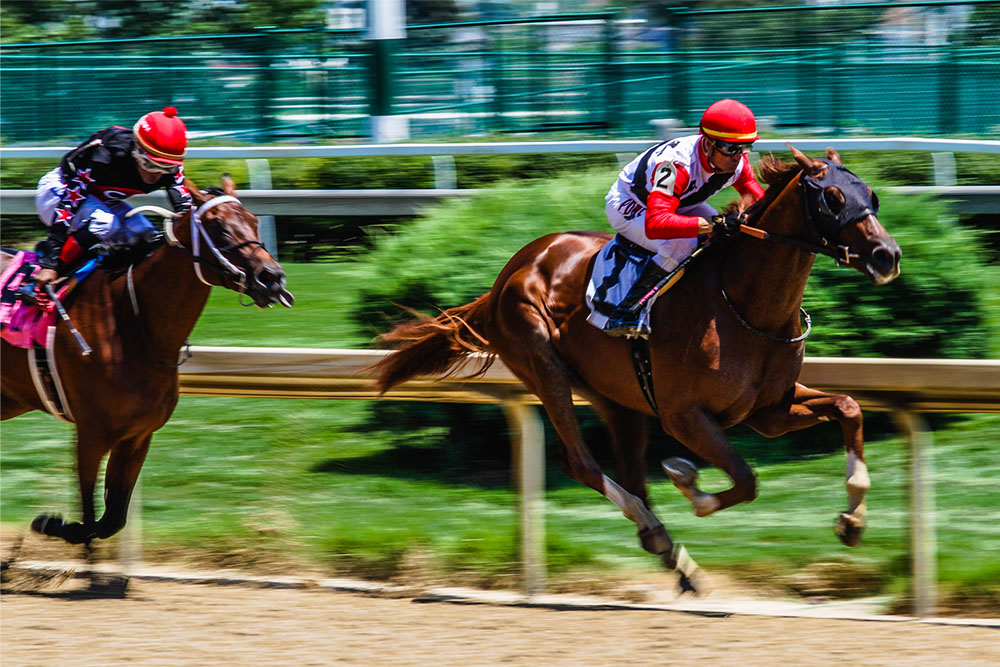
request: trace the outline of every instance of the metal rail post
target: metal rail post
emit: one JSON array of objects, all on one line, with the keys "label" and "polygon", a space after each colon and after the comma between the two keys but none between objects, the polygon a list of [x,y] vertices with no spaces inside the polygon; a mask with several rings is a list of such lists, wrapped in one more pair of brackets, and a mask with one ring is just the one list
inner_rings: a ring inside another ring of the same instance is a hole
[{"label": "metal rail post", "polygon": [[545,559],[544,492],[545,481],[544,432],[542,423],[535,407],[526,403],[514,400],[503,401],[503,410],[511,430],[514,457],[520,489],[521,552],[523,572],[523,590],[529,597],[544,592],[546,574]]},{"label": "metal rail post", "polygon": [[408,120],[406,116],[394,114],[393,105],[396,79],[395,72],[397,54],[406,37],[405,20],[405,0],[368,0],[368,31],[366,37],[371,43],[371,63],[369,74],[371,108],[370,112],[371,134],[375,143],[388,143],[406,140],[409,135]]},{"label": "metal rail post", "polygon": [[[268,160],[264,158],[246,159],[251,190],[268,190],[272,189],[272,183]],[[271,215],[258,215],[258,236],[265,248],[275,260],[278,260],[278,245],[276,235],[275,217]]]},{"label": "metal rail post", "polygon": [[924,419],[917,413],[898,408],[892,413],[897,426],[907,437],[910,443],[910,531],[914,601],[914,614],[919,617],[933,616],[936,608],[936,584],[937,574],[936,563],[935,508],[933,472],[932,437]]}]

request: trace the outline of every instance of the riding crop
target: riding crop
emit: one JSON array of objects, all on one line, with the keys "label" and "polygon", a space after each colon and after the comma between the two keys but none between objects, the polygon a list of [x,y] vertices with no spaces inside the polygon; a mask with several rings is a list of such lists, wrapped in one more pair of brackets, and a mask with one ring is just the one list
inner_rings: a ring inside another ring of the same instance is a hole
[{"label": "riding crop", "polygon": [[48,296],[54,304],[62,320],[64,321],[76,340],[81,350],[83,356],[88,356],[93,352],[78,330],[77,330],[60,300],[57,297],[51,285],[46,284],[45,289]]}]

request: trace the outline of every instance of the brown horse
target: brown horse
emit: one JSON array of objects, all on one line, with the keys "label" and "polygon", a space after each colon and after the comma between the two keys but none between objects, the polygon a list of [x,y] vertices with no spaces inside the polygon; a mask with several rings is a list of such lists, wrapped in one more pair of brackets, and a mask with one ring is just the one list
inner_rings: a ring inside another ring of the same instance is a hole
[{"label": "brown horse", "polygon": [[[188,180],[195,207],[166,226],[166,241],[141,262],[120,271],[95,271],[79,285],[67,306],[68,314],[94,352],[85,357],[67,328],[60,324],[55,331],[54,355],[69,409],[76,426],[76,464],[82,504],[82,522],[67,523],[57,516],[41,515],[32,522],[33,530],[77,544],[114,535],[125,525],[129,501],[153,435],[170,417],[179,398],[178,357],[209,297],[211,283],[248,295],[259,308],[280,302],[289,307],[293,299],[285,289],[285,270],[264,248],[257,237],[257,219],[237,200],[232,180],[224,176],[221,189],[204,194]],[[2,420],[45,407],[33,383],[28,351],[2,341]],[[107,454],[104,515],[96,521],[94,491],[100,465]],[[174,216],[165,210],[149,207],[168,218]],[[12,258],[4,252],[3,265]]]},{"label": "brown horse", "polygon": [[[804,359],[799,307],[816,252],[827,254],[865,274],[877,285],[897,277],[901,250],[877,220],[877,200],[868,186],[841,165],[839,156],[829,148],[826,160],[814,160],[790,146],[797,163],[786,164],[770,156],[761,162],[762,179],[769,187],[764,198],[746,210],[744,234],[719,244],[689,268],[686,278],[657,299],[652,307],[652,333],[648,345],[653,393],[648,401],[633,370],[632,347],[627,339],[611,337],[585,321],[589,311],[584,299],[589,269],[608,236],[592,232],[553,233],[523,247],[501,271],[491,291],[472,303],[397,326],[382,339],[399,348],[377,364],[377,387],[382,393],[416,375],[442,375],[475,350],[487,352],[486,366],[498,356],[543,404],[561,440],[566,474],[606,496],[637,524],[642,546],[680,574],[682,587],[690,589],[696,567],[649,508],[643,465],[647,439],[645,414],[658,417],[664,431],[732,478],[731,489],[709,494],[696,488],[697,468],[681,458],[664,462],[665,470],[701,517],[757,497],[755,474],[727,440],[723,430],[743,422],[769,438],[833,419],[840,423],[846,445],[848,509],[839,515],[836,531],[845,544],[856,546],[865,525],[864,495],[870,485],[864,461],[861,409],[851,397],[815,391],[796,382]],[[617,483],[603,473],[584,442],[573,408],[573,392],[585,397],[608,425],[615,455]]]}]

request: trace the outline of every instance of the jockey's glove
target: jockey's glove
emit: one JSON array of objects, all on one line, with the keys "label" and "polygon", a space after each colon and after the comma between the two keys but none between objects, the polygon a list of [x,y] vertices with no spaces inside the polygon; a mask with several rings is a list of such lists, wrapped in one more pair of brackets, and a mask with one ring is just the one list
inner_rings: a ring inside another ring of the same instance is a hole
[{"label": "jockey's glove", "polygon": [[738,234],[743,217],[742,213],[735,211],[722,215],[722,214],[714,216],[711,220],[713,228],[713,235],[729,238]]}]

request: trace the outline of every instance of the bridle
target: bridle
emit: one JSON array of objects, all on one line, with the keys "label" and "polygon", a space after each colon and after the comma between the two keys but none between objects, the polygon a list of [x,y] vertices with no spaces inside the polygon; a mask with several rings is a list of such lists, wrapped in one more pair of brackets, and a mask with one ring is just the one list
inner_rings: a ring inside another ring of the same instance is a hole
[{"label": "bridle", "polygon": [[[808,238],[804,239],[774,233],[741,223],[738,232],[763,240],[792,245],[813,253],[832,257],[839,266],[847,265],[851,258],[858,258],[857,254],[851,253],[849,245],[836,245],[833,241],[847,224],[866,216],[876,214],[879,208],[877,196],[872,191],[870,197],[868,188],[859,178],[838,162],[827,159],[820,159],[829,166],[820,178],[801,172],[800,179],[804,204]],[[719,286],[724,302],[739,322],[754,334],[774,342],[792,344],[805,340],[811,332],[811,318],[804,308],[799,309],[807,327],[801,335],[794,337],[777,337],[762,331],[751,324],[738,312],[725,290],[722,281],[722,261],[719,272]],[[846,204],[839,212],[834,213],[824,193],[831,186],[836,186],[845,194]]]},{"label": "bridle", "polygon": [[[243,206],[237,197],[230,195],[219,195],[207,201],[190,213],[190,224],[192,240],[192,249],[186,248],[174,233],[174,222],[179,217],[177,213],[155,206],[142,206],[133,208],[126,214],[126,218],[142,212],[152,212],[164,217],[164,230],[163,235],[168,245],[178,248],[188,254],[193,260],[193,267],[197,277],[203,284],[211,286],[202,273],[202,265],[215,271],[225,280],[227,279],[236,287],[239,294],[244,294],[247,286],[246,273],[237,267],[221,253],[252,245],[263,247],[263,243],[259,241],[247,241],[218,248],[212,239],[201,220],[203,214],[218,205],[229,202],[235,202]],[[135,290],[132,269],[130,265],[127,274],[127,285],[134,315],[139,318],[140,310]],[[185,341],[183,355],[180,361],[176,363],[159,360],[160,365],[170,367],[182,366],[191,356],[189,341]],[[217,264],[208,261],[201,256],[201,240],[215,257]]]},{"label": "bridle", "polygon": [[[802,191],[807,228],[807,238],[803,239],[770,232],[744,224],[740,224],[740,232],[759,239],[778,242],[799,247],[809,252],[829,256],[840,266],[847,265],[851,259],[859,257],[856,253],[852,253],[849,246],[835,244],[834,240],[846,225],[868,215],[878,214],[879,200],[873,191],[869,197],[867,186],[852,172],[839,163],[828,159],[820,159],[829,166],[820,178],[802,172],[799,180]],[[834,213],[826,197],[826,189],[832,186],[839,188],[845,194],[846,204],[839,212]]]},{"label": "bridle", "polygon": [[[187,252],[193,259],[194,270],[199,280],[206,285],[211,285],[204,277],[202,270],[203,265],[215,271],[234,285],[239,294],[245,293],[247,285],[246,273],[235,265],[222,254],[225,252],[249,246],[257,246],[264,248],[263,243],[257,240],[252,240],[230,244],[221,248],[217,247],[202,222],[202,217],[205,212],[223,203],[234,202],[242,205],[237,197],[230,195],[220,195],[208,200],[196,209],[192,209],[190,215],[190,223],[192,242],[192,248],[188,249],[179,240],[173,232],[174,220],[173,215],[164,221],[164,232],[168,244]],[[217,262],[215,263],[207,262],[201,255],[201,246],[202,240]]]}]

